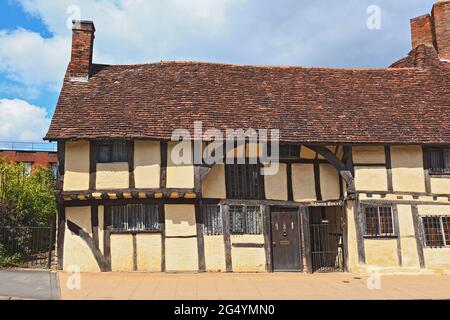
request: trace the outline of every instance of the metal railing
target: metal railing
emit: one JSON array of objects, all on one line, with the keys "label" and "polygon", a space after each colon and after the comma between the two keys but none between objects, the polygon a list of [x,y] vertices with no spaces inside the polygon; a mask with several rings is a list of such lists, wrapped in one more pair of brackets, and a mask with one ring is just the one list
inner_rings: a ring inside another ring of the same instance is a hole
[{"label": "metal railing", "polygon": [[311,230],[311,251],[313,272],[325,272],[344,271],[343,250],[343,233],[341,225],[325,224],[313,224],[310,226]]},{"label": "metal railing", "polygon": [[47,143],[25,142],[14,142],[0,141],[0,151],[35,151],[52,152],[56,152],[57,150],[57,143]]},{"label": "metal railing", "polygon": [[6,267],[45,268],[50,270],[54,248],[54,227],[18,227],[0,226],[0,260],[1,266]]}]

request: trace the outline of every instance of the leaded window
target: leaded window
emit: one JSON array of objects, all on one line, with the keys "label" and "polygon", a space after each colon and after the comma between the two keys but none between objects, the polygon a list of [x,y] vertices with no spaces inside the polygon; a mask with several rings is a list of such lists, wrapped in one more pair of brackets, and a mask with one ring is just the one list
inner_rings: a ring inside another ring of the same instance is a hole
[{"label": "leaded window", "polygon": [[450,147],[433,147],[428,149],[429,167],[430,173],[439,174],[450,174]]},{"label": "leaded window", "polygon": [[262,214],[260,206],[230,206],[229,210],[230,226],[230,233],[235,235],[242,234],[255,235],[262,234]]},{"label": "leaded window", "polygon": [[386,237],[395,235],[394,229],[393,214],[391,207],[383,206],[370,206],[365,208],[365,236],[374,237]]},{"label": "leaded window", "polygon": [[98,162],[101,163],[128,162],[128,143],[125,141],[113,141],[111,142],[102,142],[97,145],[98,151]]},{"label": "leaded window", "polygon": [[425,245],[428,247],[439,247],[450,246],[450,216],[427,216],[422,218],[422,224],[425,237]]},{"label": "leaded window", "polygon": [[111,206],[112,222],[112,227],[113,231],[133,231],[137,232],[142,231],[160,231],[159,218],[158,206],[156,205],[130,204],[129,205],[115,206]]},{"label": "leaded window", "polygon": [[204,235],[223,235],[223,224],[222,217],[219,205],[203,205],[202,207],[204,227]]}]

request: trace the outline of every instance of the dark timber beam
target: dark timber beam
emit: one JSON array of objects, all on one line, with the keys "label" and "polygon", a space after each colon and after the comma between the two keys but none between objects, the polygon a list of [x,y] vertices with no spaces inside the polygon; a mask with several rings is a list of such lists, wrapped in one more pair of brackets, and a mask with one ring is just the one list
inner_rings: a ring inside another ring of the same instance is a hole
[{"label": "dark timber beam", "polygon": [[327,160],[331,164],[332,164],[347,183],[347,192],[350,198],[354,198],[356,190],[355,189],[355,184],[354,177],[352,171],[352,167],[351,169],[347,163],[347,165],[343,162],[331,151],[327,148],[322,146],[313,146],[307,145],[306,147],[316,152]]},{"label": "dark timber beam", "polygon": [[303,270],[309,273],[313,273],[312,259],[311,244],[310,221],[309,220],[309,208],[301,207],[300,210],[300,215],[302,231],[301,234],[302,238],[302,242],[303,248],[302,247],[303,255],[303,265],[306,270]]},{"label": "dark timber beam", "polygon": [[95,190],[96,188],[96,181],[97,161],[98,161],[97,156],[97,145],[95,141],[89,141],[90,151],[89,156],[90,160],[89,165],[89,189],[91,190]]},{"label": "dark timber beam", "polygon": [[58,217],[57,242],[57,260],[58,270],[63,270],[63,265],[64,245],[65,231],[66,219],[65,208],[62,204],[58,204]]},{"label": "dark timber beam", "polygon": [[204,233],[204,224],[200,201],[197,200],[195,207],[196,222],[197,234],[196,239],[197,237],[198,253],[198,258],[199,272],[206,272],[205,252]]},{"label": "dark timber beam", "polygon": [[102,253],[92,237],[80,227],[76,224],[68,220],[67,223],[68,229],[73,233],[79,236],[87,244],[94,256],[102,272],[106,272],[111,271],[111,267],[110,262]]}]

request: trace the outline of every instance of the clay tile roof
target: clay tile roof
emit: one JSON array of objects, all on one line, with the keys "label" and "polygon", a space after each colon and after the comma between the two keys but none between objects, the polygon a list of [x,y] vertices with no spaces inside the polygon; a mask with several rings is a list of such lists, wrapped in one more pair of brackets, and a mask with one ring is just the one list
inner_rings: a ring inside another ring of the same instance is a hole
[{"label": "clay tile roof", "polygon": [[190,62],[165,62],[141,65],[94,65],[92,77],[86,83],[72,82],[66,77],[46,140],[70,139],[133,138],[169,140],[174,129],[184,128],[193,132],[194,121],[203,121],[204,130],[211,128],[223,130],[230,128],[279,129],[282,142],[338,143],[450,143],[450,63],[439,60],[433,49],[422,46],[412,51],[408,57],[401,60],[388,69],[337,69],[290,67],[259,67]]}]

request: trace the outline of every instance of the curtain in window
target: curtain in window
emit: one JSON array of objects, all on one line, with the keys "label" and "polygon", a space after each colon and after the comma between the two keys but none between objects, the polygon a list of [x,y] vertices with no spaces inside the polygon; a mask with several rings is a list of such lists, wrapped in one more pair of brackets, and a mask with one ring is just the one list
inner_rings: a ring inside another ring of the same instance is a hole
[{"label": "curtain in window", "polygon": [[441,150],[437,149],[431,149],[430,152],[430,169],[432,169],[432,171],[441,171],[443,167],[442,159],[441,155],[442,156]]},{"label": "curtain in window", "polygon": [[127,162],[128,160],[128,146],[127,142],[119,141],[115,141],[112,145],[112,162]]},{"label": "curtain in window", "polygon": [[204,233],[207,235],[223,235],[223,229],[222,216],[220,210],[220,205],[205,205],[202,206],[204,226]]},{"label": "curtain in window", "polygon": [[261,210],[259,206],[249,206],[248,208],[247,206],[246,223],[246,228],[245,233],[247,234],[254,235],[261,234],[262,232],[262,217]]},{"label": "curtain in window", "polygon": [[110,162],[111,158],[111,150],[110,145],[106,144],[102,144],[98,146],[98,161],[101,163],[105,163]]},{"label": "curtain in window", "polygon": [[229,212],[230,216],[230,230],[231,234],[243,234],[244,232],[244,213],[243,206],[230,206]]}]

